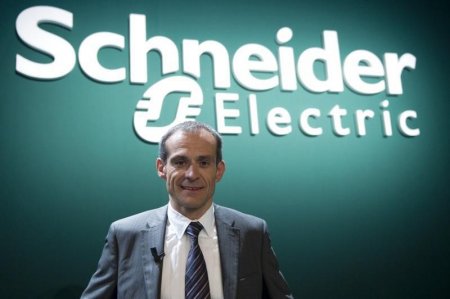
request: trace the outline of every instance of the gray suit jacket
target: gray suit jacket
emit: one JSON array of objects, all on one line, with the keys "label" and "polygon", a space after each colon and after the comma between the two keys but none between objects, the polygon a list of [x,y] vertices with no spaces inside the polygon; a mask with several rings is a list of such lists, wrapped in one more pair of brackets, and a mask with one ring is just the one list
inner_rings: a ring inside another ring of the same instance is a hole
[{"label": "gray suit jacket", "polygon": [[[157,262],[150,252],[153,247],[158,253],[162,253],[164,249],[165,230],[167,221],[167,206],[156,209],[148,211],[116,221],[110,227],[97,269],[81,297],[82,299],[99,298],[142,298],[153,299],[159,298],[161,279],[162,262]],[[245,299],[258,298],[293,298],[283,277],[278,267],[278,263],[271,246],[266,224],[264,220],[227,208],[215,205],[215,215],[218,238],[223,281],[224,299],[239,298]]]}]

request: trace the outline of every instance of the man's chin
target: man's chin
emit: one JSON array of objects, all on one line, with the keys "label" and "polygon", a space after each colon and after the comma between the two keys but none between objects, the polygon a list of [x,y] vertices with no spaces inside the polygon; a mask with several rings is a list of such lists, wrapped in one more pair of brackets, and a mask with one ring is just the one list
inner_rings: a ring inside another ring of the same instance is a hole
[{"label": "man's chin", "polygon": [[209,206],[209,201],[205,200],[202,200],[189,198],[184,200],[183,201],[185,209],[194,210],[200,209],[206,206],[210,207]]},{"label": "man's chin", "polygon": [[180,202],[183,207],[184,208],[188,210],[195,210],[202,209],[206,207],[209,207],[211,203],[211,201],[207,199],[194,197],[184,197],[183,199],[182,197]]}]

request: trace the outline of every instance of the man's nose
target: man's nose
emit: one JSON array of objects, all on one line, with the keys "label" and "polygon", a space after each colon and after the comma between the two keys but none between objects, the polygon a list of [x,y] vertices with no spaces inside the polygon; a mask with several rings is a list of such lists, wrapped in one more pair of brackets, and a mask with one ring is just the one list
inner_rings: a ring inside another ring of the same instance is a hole
[{"label": "man's nose", "polygon": [[198,178],[198,168],[193,162],[188,168],[185,174],[186,177],[192,180],[196,180],[194,179]]}]

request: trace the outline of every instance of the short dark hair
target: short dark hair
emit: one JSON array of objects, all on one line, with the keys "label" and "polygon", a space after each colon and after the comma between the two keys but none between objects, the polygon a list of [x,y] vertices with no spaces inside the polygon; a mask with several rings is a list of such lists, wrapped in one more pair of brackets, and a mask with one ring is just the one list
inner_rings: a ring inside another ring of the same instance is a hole
[{"label": "short dark hair", "polygon": [[186,121],[172,127],[165,133],[161,139],[159,146],[159,156],[165,164],[169,154],[166,147],[166,143],[169,138],[175,133],[179,131],[191,133],[195,133],[204,130],[210,133],[215,138],[216,142],[216,164],[222,161],[222,139],[219,133],[214,129],[208,125],[204,123],[196,121]]}]

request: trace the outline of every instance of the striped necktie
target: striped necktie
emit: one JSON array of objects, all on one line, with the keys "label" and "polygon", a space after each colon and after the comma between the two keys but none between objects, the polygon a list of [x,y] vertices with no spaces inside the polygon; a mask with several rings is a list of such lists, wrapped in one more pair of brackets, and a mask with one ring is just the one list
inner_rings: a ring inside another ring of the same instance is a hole
[{"label": "striped necktie", "polygon": [[207,270],[205,261],[202,253],[198,243],[198,236],[203,227],[200,222],[191,222],[186,230],[187,235],[191,238],[191,247],[188,256],[186,265],[185,280],[185,299],[203,299],[210,298],[210,293]]}]

